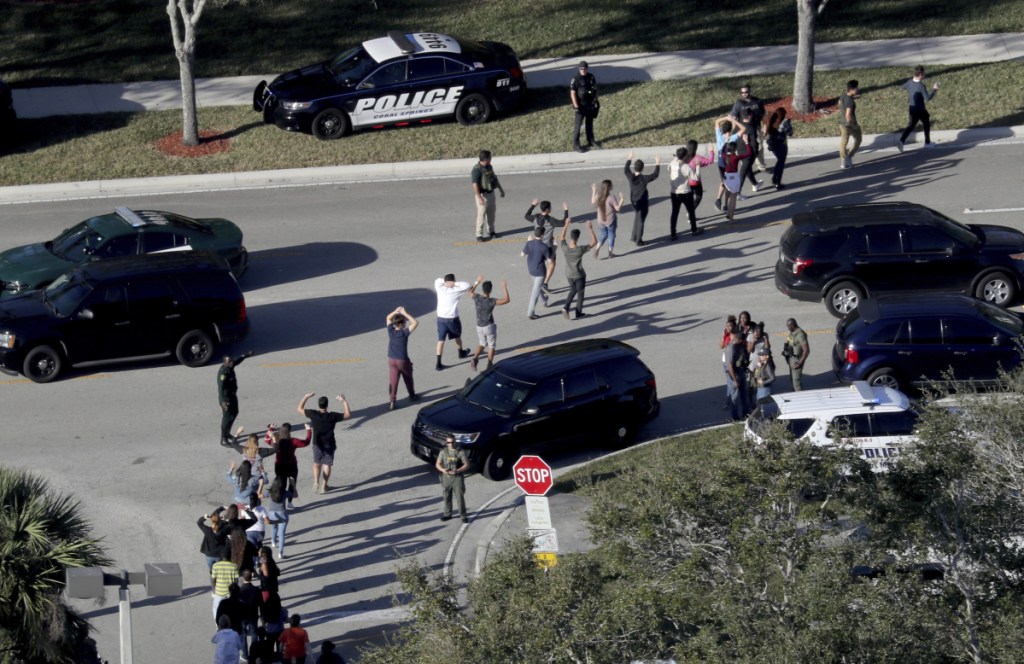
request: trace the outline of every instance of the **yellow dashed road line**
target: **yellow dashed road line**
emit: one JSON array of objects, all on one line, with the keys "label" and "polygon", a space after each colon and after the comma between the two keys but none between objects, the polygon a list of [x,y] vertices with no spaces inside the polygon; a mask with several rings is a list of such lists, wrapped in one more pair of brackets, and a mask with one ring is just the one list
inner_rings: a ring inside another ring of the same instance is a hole
[{"label": "yellow dashed road line", "polygon": [[347,363],[357,363],[364,362],[365,358],[339,358],[337,359],[332,359],[304,361],[273,363],[264,363],[259,366],[262,368],[294,367],[301,366],[310,366],[325,365]]}]

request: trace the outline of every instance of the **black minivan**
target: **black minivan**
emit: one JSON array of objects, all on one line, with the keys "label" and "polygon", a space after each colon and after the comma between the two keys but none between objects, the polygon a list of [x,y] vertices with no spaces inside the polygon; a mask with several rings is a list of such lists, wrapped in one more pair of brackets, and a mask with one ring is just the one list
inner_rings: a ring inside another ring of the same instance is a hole
[{"label": "black minivan", "polygon": [[775,283],[778,290],[794,299],[812,301],[824,300],[827,310],[835,316],[841,317],[853,311],[864,298],[888,292],[927,290],[970,295],[1004,308],[1014,303],[1024,281],[1024,233],[1013,228],[991,225],[964,225],[924,206],[903,202],[824,207],[795,215],[780,241],[780,250],[775,272]]},{"label": "black minivan", "polygon": [[192,367],[205,365],[213,355],[215,344],[227,344],[247,335],[249,327],[244,297],[225,260],[209,252],[175,253],[120,258],[86,263],[56,279],[45,289],[19,294],[0,301],[0,371],[10,374],[22,373],[34,382],[47,383],[58,377],[65,365],[84,366],[175,355],[182,364]]},{"label": "black minivan", "polygon": [[639,350],[612,339],[586,339],[556,345],[502,360],[470,381],[458,394],[420,409],[412,428],[411,453],[432,464],[449,434],[469,453],[471,463],[491,480],[507,478],[514,462],[523,452],[576,446],[592,447],[596,444],[629,445],[643,424],[658,415],[660,409],[654,375],[639,358]]}]

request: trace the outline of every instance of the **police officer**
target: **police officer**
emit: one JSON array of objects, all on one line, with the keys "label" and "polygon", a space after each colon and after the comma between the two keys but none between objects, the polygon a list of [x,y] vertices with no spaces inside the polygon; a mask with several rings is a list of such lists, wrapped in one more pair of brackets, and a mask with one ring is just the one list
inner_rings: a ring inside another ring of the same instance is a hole
[{"label": "police officer", "polygon": [[575,118],[573,140],[573,147],[578,152],[585,152],[580,142],[580,134],[581,126],[585,121],[585,129],[588,148],[595,146],[599,146],[594,138],[593,127],[593,122],[598,113],[599,106],[596,80],[593,74],[590,73],[587,61],[580,61],[577,74],[570,82],[570,98],[575,111]]},{"label": "police officer", "polygon": [[810,351],[806,332],[800,328],[795,319],[790,318],[785,322],[789,333],[783,351],[789,365],[793,391],[802,391],[802,378],[803,368]]},{"label": "police officer", "polygon": [[465,490],[464,475],[469,469],[468,457],[465,451],[460,448],[456,448],[454,437],[450,435],[446,437],[446,446],[439,452],[435,466],[438,471],[442,473],[441,480],[443,489],[444,509],[441,521],[448,521],[451,517],[453,491],[458,501],[462,523],[466,523],[468,519],[464,496]]},{"label": "police officer", "polygon": [[234,443],[230,430],[239,412],[237,394],[238,387],[234,367],[242,363],[245,359],[254,355],[254,351],[249,351],[235,358],[225,355],[217,376],[218,398],[219,404],[222,410],[222,415],[220,441],[222,446],[232,447]]}]

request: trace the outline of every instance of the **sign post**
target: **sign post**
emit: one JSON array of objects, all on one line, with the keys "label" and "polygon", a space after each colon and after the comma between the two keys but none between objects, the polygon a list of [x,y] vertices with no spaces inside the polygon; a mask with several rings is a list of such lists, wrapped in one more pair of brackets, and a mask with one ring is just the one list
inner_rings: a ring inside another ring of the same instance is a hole
[{"label": "sign post", "polygon": [[553,485],[553,479],[550,466],[539,457],[532,455],[524,455],[513,465],[513,477],[516,484],[526,494],[525,501],[528,520],[528,534],[533,540],[533,552],[538,564],[546,568],[556,565],[558,548],[556,531],[552,525],[548,501],[546,495]]}]

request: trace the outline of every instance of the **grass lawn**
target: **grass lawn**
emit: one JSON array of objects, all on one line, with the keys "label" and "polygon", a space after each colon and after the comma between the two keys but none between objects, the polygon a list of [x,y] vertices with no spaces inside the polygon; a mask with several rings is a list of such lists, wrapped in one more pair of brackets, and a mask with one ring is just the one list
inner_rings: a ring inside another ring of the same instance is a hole
[{"label": "grass lawn", "polygon": [[[181,111],[58,117],[19,121],[19,142],[14,152],[0,158],[0,186],[91,180],[455,158],[473,159],[482,147],[494,152],[499,173],[502,155],[560,152],[571,150],[572,113],[563,89],[534,91],[529,110],[477,127],[462,127],[451,121],[415,127],[362,132],[330,143],[262,124],[261,117],[247,106],[201,109],[200,127],[230,136],[230,151],[199,158],[168,157],[153,146],[155,140],[181,129]],[[741,78],[653,82],[603,87],[601,116],[596,123],[596,135],[606,148],[681,144],[692,137],[705,143],[713,138],[713,120],[732,107]],[[941,81],[941,92],[929,105],[934,129],[941,129],[1024,124],[1024,91],[1018,83],[1024,76],[1024,62],[1013,62],[929,67],[929,81]],[[837,96],[850,77],[860,80],[862,96],[857,113],[865,134],[897,131],[906,121],[906,95],[898,86],[910,75],[905,67],[815,73],[817,95]],[[792,75],[780,74],[755,78],[755,92],[769,103],[791,94]],[[810,123],[796,122],[795,137],[838,136],[837,119],[827,115]]]},{"label": "grass lawn", "polygon": [[[786,44],[796,42],[796,3],[792,0],[477,0],[377,0],[378,11],[369,0],[209,1],[199,23],[196,76],[205,77],[277,73],[327,58],[344,47],[393,29],[446,32],[467,37],[508,42],[525,58]],[[70,1],[0,0],[0,78],[22,85],[174,79],[178,76],[165,2],[158,0],[88,0]],[[1024,0],[832,0],[819,20],[818,42],[1024,31]]]}]

